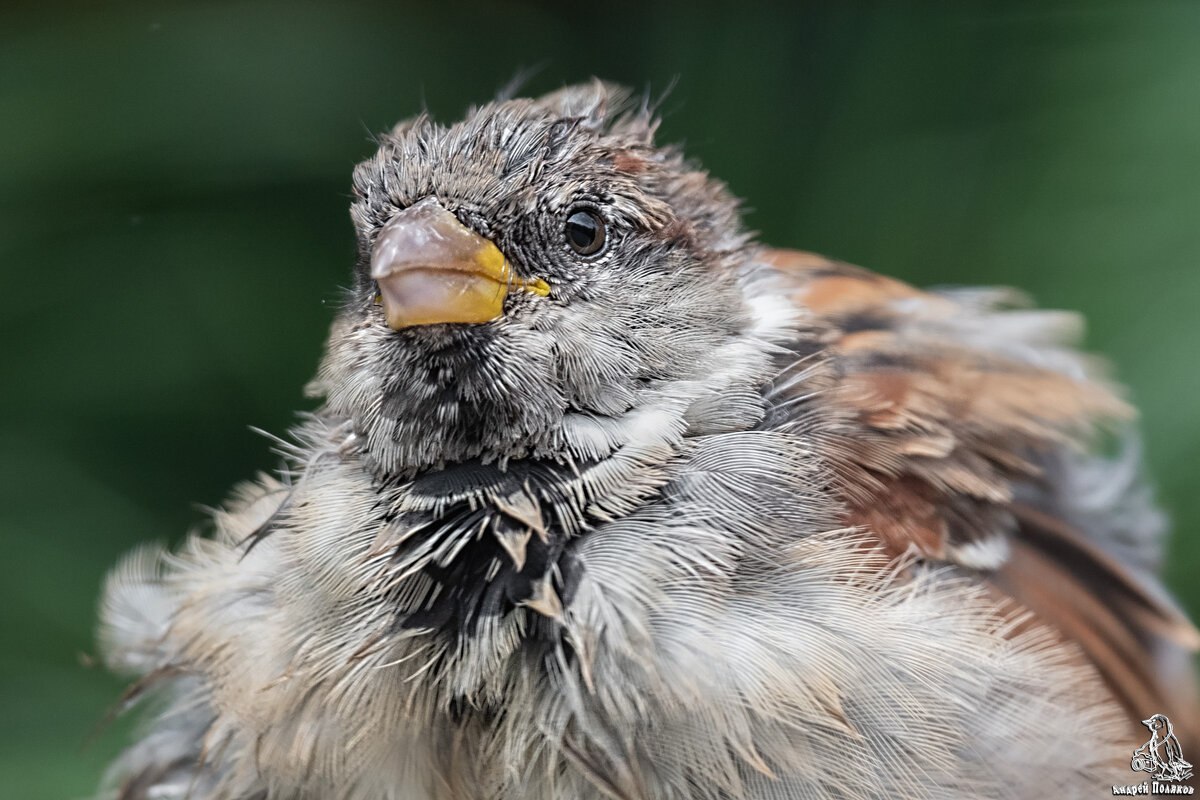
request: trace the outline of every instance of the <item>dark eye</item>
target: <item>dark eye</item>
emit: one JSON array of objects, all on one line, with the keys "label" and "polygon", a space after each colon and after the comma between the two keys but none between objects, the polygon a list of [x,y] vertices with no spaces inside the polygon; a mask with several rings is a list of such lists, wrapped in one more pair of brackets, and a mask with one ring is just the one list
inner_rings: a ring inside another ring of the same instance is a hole
[{"label": "dark eye", "polygon": [[587,256],[596,254],[602,250],[606,242],[606,226],[604,221],[597,212],[589,209],[576,209],[570,213],[566,220],[565,227],[565,234],[568,245],[578,254]]}]

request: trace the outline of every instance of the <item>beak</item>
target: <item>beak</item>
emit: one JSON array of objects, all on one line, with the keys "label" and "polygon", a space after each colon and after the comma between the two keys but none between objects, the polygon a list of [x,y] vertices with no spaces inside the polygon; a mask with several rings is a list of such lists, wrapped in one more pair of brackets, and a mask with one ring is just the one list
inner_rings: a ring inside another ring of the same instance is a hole
[{"label": "beak", "polygon": [[413,326],[446,323],[483,323],[500,317],[509,288],[516,287],[546,297],[550,287],[540,279],[526,281],[515,276],[506,258],[492,242],[467,228],[433,197],[427,197],[394,216],[381,230],[371,254],[370,276],[377,283],[388,326],[396,330]]}]

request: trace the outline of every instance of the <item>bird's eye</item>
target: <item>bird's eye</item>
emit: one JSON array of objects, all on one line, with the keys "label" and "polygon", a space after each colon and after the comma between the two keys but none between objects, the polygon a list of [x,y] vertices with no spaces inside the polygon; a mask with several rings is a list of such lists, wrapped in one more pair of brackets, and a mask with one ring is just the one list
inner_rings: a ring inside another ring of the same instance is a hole
[{"label": "bird's eye", "polygon": [[575,209],[568,215],[565,225],[565,234],[568,245],[578,254],[588,256],[597,254],[605,247],[607,235],[605,222],[597,212],[589,209]]}]

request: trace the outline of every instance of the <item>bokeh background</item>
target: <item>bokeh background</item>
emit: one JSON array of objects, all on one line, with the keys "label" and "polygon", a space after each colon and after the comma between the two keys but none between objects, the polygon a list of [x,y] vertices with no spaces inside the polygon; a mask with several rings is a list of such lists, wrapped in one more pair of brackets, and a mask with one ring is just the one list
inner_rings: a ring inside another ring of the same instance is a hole
[{"label": "bokeh background", "polygon": [[1143,410],[1149,462],[1163,501],[1178,523],[1167,571],[1187,607],[1200,614],[1200,378],[1200,2],[1151,0],[1062,2],[810,3],[701,11],[696,4],[581,3],[336,4],[276,3],[6,4],[0,14],[0,531],[0,796],[23,800],[85,797],[128,730],[124,721],[88,739],[123,687],[89,662],[96,595],[105,570],[125,549],[145,539],[177,540],[234,481],[275,464],[266,443],[247,426],[282,432],[293,420],[354,252],[347,208],[350,168],[372,150],[369,135],[426,106],[443,121],[488,98],[522,68],[538,68],[527,87],[539,93],[594,74],[656,92],[676,82],[664,106],[663,139],[678,141],[747,200],[749,223],[773,244],[814,249],[922,283],[1010,284],[1026,288],[1045,306],[1079,309],[1090,319],[1089,347],[1109,354]]}]

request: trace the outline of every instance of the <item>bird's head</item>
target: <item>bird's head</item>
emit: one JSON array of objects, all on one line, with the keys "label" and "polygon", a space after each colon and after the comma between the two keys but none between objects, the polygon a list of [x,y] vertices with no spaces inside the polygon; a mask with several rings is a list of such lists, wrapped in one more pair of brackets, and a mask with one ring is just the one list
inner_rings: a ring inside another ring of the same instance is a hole
[{"label": "bird's head", "polygon": [[[381,137],[379,150],[355,169],[353,216],[360,252],[352,291],[334,326],[325,360],[313,388],[333,414],[352,419],[373,470],[391,476],[473,459],[500,462],[527,457],[576,462],[603,458],[648,425],[671,425],[647,411],[691,391],[695,402],[704,392],[696,386],[754,368],[754,358],[732,346],[753,322],[745,297],[747,241],[732,196],[673,148],[654,146],[656,120],[647,106],[632,105],[626,93],[595,81],[534,100],[502,100],[469,111],[464,121],[444,127],[422,114]],[[728,385],[713,385],[733,408],[712,414],[754,416],[748,399],[741,410]]]},{"label": "bird's head", "polygon": [[1169,733],[1170,724],[1167,718],[1161,714],[1155,714],[1147,719],[1142,720],[1142,724],[1149,728],[1152,733],[1157,737],[1161,734]]}]

